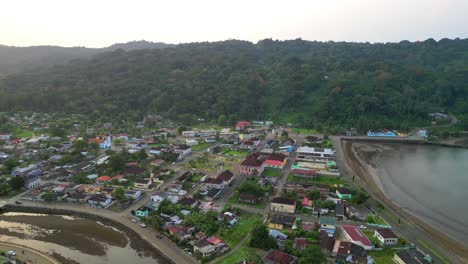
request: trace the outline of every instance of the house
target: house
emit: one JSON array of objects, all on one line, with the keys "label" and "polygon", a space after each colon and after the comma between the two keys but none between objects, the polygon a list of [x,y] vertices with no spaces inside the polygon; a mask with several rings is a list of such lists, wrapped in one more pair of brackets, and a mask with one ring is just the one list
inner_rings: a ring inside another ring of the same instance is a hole
[{"label": "house", "polygon": [[215,251],[215,247],[207,241],[205,240],[203,240],[194,245],[193,251],[200,253],[203,257],[207,257],[214,253]]},{"label": "house", "polygon": [[335,241],[335,243],[333,247],[333,250],[331,255],[335,257],[339,262],[339,263],[343,262],[350,263],[367,263],[367,253],[365,249],[358,245],[345,241]]},{"label": "house", "polygon": [[325,148],[317,148],[305,146],[301,146],[296,151],[298,160],[299,159],[304,159],[325,158],[333,158],[335,152],[331,149]]},{"label": "house", "polygon": [[432,263],[432,261],[429,255],[426,255],[419,251],[415,249],[405,249],[395,253],[393,259],[395,263],[400,264],[428,264]]},{"label": "house", "polygon": [[354,206],[347,206],[346,209],[346,213],[349,218],[356,219],[359,221],[366,221],[368,215],[371,213],[369,209],[363,205],[358,205]]},{"label": "house", "polygon": [[214,236],[212,236],[208,238],[207,237],[206,241],[211,244],[216,246],[217,245],[218,245],[222,243],[222,242],[223,241],[218,238]]},{"label": "house", "polygon": [[397,245],[398,241],[398,237],[397,236],[392,230],[388,228],[383,228],[385,229],[376,229],[374,235],[378,240],[381,245],[386,246],[392,246]]},{"label": "house", "polygon": [[195,131],[182,131],[182,136],[186,138],[192,138],[196,136],[197,135]]},{"label": "house", "polygon": [[333,236],[336,230],[336,218],[332,217],[320,217],[319,220],[320,228],[319,226],[319,231],[323,231],[322,230],[326,232],[330,235]]},{"label": "house", "polygon": [[177,204],[181,205],[186,206],[194,207],[198,205],[198,201],[196,199],[188,197],[183,197],[182,199],[177,202]]},{"label": "house", "polygon": [[122,173],[126,176],[142,176],[146,171],[145,169],[138,167],[132,167],[128,168]]},{"label": "house", "polygon": [[[322,231],[321,235],[320,246],[321,251],[324,255],[329,256],[332,254],[335,243],[335,241],[334,237],[330,237],[325,231]],[[322,234],[323,233],[325,234]]]},{"label": "house", "polygon": [[238,121],[235,127],[235,130],[240,131],[238,130],[243,130],[247,127],[250,126],[250,122],[244,121]]},{"label": "house", "polygon": [[182,157],[187,155],[191,153],[192,151],[191,147],[185,144],[181,144],[179,145],[174,145],[173,148],[174,153],[181,155]]},{"label": "house", "polygon": [[164,165],[164,160],[160,159],[157,159],[151,162],[151,166],[153,166],[157,167],[162,165],[163,163]]},{"label": "house", "polygon": [[295,212],[296,202],[294,199],[285,198],[281,197],[276,197],[271,200],[271,211],[276,211],[280,212],[293,213]]},{"label": "house", "polygon": [[348,189],[345,187],[338,187],[336,190],[336,195],[341,199],[351,199],[352,195],[352,192]]},{"label": "house", "polygon": [[147,148],[147,143],[145,141],[141,141],[135,140],[137,141],[128,141],[126,145],[127,145],[127,149],[132,150],[139,150]]},{"label": "house", "polygon": [[11,139],[11,135],[10,133],[0,132],[0,140],[9,140]]},{"label": "house", "polygon": [[255,150],[256,148],[255,142],[251,140],[247,140],[243,142],[242,142],[240,146],[239,147],[239,148],[244,150],[251,151]]},{"label": "house", "polygon": [[204,181],[204,184],[209,188],[221,189],[225,187],[224,186],[222,179],[221,180],[218,176],[217,178],[209,178]]},{"label": "house", "polygon": [[295,225],[296,217],[287,215],[277,214],[273,214],[269,223],[268,227],[272,229],[282,230],[285,228],[291,228]]},{"label": "house", "polygon": [[94,194],[96,195],[92,195],[88,200],[88,204],[93,207],[99,207],[103,208],[109,205],[112,201],[112,199],[101,194]]},{"label": "house", "polygon": [[295,248],[299,250],[304,250],[309,244],[310,246],[310,241],[306,238],[295,238],[293,242],[293,248]]},{"label": "house", "polygon": [[252,175],[256,173],[259,175],[263,172],[264,168],[264,166],[263,162],[267,159],[267,155],[260,153],[252,153],[251,155],[247,156],[243,162],[239,165],[239,173],[243,175]]},{"label": "house", "polygon": [[187,146],[192,146],[197,145],[199,144],[198,140],[191,138],[187,138],[185,142]]},{"label": "house", "polygon": [[149,153],[153,155],[157,155],[159,156],[164,149],[165,151],[165,148],[163,147],[152,147],[151,149],[150,147]]},{"label": "house", "polygon": [[279,150],[282,151],[291,152],[293,149],[295,144],[295,140],[291,139],[292,138],[288,138],[284,140],[280,143]]},{"label": "house", "polygon": [[269,234],[269,236],[273,238],[278,242],[284,243],[285,241],[288,237],[287,235],[279,231],[274,229],[270,229]]},{"label": "house", "polygon": [[312,179],[316,179],[317,178],[316,173],[317,172],[313,170],[299,169],[294,169],[293,172],[294,176],[299,177]]},{"label": "house", "polygon": [[340,220],[344,220],[345,218],[345,205],[342,203],[337,203],[335,206],[335,216]]},{"label": "house", "polygon": [[302,207],[308,209],[313,209],[313,205],[312,200],[311,200],[306,197],[304,197],[301,204]]},{"label": "house", "polygon": [[321,184],[299,183],[288,183],[284,185],[283,190],[287,193],[294,193],[298,195],[300,197],[307,197],[307,196],[310,191],[319,190],[320,192],[320,197],[323,198],[327,198],[329,194],[330,188],[328,185]]},{"label": "house", "polygon": [[232,213],[228,211],[223,214],[223,218],[227,220],[228,224],[232,226],[233,225],[238,221],[237,217]]},{"label": "house", "polygon": [[267,264],[296,264],[297,262],[297,257],[283,252],[278,250],[270,249],[266,255],[262,258],[262,263]]},{"label": "house", "polygon": [[134,187],[138,189],[140,189],[147,190],[151,188],[152,183],[152,179],[150,178],[138,178],[134,180]]},{"label": "house", "polygon": [[253,204],[257,204],[259,202],[260,198],[257,196],[253,194],[245,193],[240,193],[239,196],[239,201],[244,203]]},{"label": "house", "polygon": [[368,137],[396,137],[396,133],[392,131],[385,129],[386,130],[376,132],[368,131],[367,134]]},{"label": "house", "polygon": [[30,174],[23,177],[25,181],[24,186],[27,189],[33,189],[39,187],[41,183],[41,180],[39,176],[34,174]]},{"label": "house", "polygon": [[151,200],[158,203],[165,199],[169,200],[170,201],[174,204],[178,202],[178,196],[167,194],[169,193],[156,193],[151,196]]},{"label": "house", "polygon": [[111,148],[112,144],[112,140],[111,136],[108,135],[103,138],[92,138],[88,140],[88,144],[98,143],[100,149],[107,149]]},{"label": "house", "polygon": [[234,174],[229,170],[225,170],[227,171],[223,171],[217,178],[221,180],[224,186],[227,186],[231,184],[234,178]]},{"label": "house", "polygon": [[125,197],[130,198],[134,200],[136,200],[141,197],[142,194],[141,191],[129,190],[127,190],[124,195]]},{"label": "house", "polygon": [[98,184],[102,185],[108,182],[111,178],[110,176],[101,176],[97,178],[96,179],[96,184]]},{"label": "house", "polygon": [[354,244],[358,245],[362,247],[367,250],[371,250],[374,246],[371,242],[362,231],[358,228],[354,226],[350,225],[342,225],[341,228],[344,234],[346,239]]}]

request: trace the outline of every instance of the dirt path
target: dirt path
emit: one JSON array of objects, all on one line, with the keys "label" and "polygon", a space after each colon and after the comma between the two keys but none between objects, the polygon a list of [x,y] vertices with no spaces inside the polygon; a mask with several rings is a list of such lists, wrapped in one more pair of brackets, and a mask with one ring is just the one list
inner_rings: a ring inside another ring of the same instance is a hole
[{"label": "dirt path", "polygon": [[41,264],[59,264],[61,263],[54,258],[48,255],[34,249],[27,247],[11,243],[5,242],[1,241],[3,242],[0,242],[0,250],[5,251],[15,251],[18,258],[18,259],[28,262],[26,263]]},{"label": "dirt path", "polygon": [[[418,239],[426,242],[438,252],[453,263],[468,263],[468,247],[453,239],[407,212],[391,202],[387,198],[376,184],[368,168],[372,163],[369,157],[362,158],[365,155],[358,155],[353,142],[345,140],[342,141],[341,138],[334,138],[334,145],[337,152],[337,161],[348,180],[356,175],[355,182],[366,189],[373,198],[385,205],[385,210],[388,214],[394,216],[390,220],[384,213],[383,217],[390,221],[396,232],[412,242],[418,245]],[[444,262],[431,254],[438,264]],[[393,219],[400,219],[401,223],[396,223]],[[426,249],[421,246],[422,249],[428,253]]]}]

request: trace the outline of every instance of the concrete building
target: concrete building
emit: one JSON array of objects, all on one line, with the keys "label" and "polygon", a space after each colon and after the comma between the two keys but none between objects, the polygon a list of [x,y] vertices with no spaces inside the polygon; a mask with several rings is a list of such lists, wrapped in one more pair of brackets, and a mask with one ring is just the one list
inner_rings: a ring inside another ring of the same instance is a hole
[{"label": "concrete building", "polygon": [[305,146],[304,146],[297,148],[297,157],[300,159],[304,159],[325,158],[333,158],[335,152],[331,149],[323,148],[317,148]]},{"label": "concrete building", "polygon": [[286,198],[280,197],[276,197],[271,200],[271,211],[283,212],[290,213],[294,213],[295,211],[296,205],[296,201],[293,199]]}]

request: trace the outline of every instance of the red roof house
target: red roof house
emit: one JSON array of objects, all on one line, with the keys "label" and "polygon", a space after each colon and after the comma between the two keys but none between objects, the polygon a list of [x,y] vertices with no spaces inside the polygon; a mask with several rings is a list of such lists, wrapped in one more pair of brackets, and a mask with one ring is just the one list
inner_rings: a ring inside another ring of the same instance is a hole
[{"label": "red roof house", "polygon": [[311,209],[313,208],[313,204],[311,200],[310,200],[306,197],[304,197],[301,204],[303,208]]},{"label": "red roof house", "polygon": [[373,247],[370,240],[368,239],[360,229],[354,226],[350,225],[342,225],[343,232],[345,235],[346,239],[350,241],[352,243],[360,246],[367,250],[371,250]]},{"label": "red roof house", "polygon": [[274,250],[272,249],[262,258],[263,263],[272,264],[292,264],[297,262],[297,257],[294,256],[283,252],[278,250]]},{"label": "red roof house", "polygon": [[245,128],[246,127],[250,125],[250,122],[244,121],[238,121],[235,128],[237,130],[244,130]]},{"label": "red roof house", "polygon": [[112,178],[108,176],[101,176],[96,179],[96,183],[103,183],[108,181]]},{"label": "red roof house", "polygon": [[206,239],[207,241],[208,242],[213,245],[217,245],[223,242],[221,241],[223,240],[221,240],[214,236],[212,236]]}]

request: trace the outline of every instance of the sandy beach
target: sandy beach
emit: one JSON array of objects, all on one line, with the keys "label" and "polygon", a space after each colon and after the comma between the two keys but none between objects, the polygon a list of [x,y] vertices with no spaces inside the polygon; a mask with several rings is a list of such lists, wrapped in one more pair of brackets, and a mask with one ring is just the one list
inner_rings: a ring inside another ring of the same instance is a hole
[{"label": "sandy beach", "polygon": [[[337,156],[343,163],[348,174],[356,176],[358,178],[356,182],[363,186],[374,198],[383,204],[389,213],[400,218],[402,222],[408,224],[393,227],[402,231],[408,239],[414,238],[423,240],[428,242],[442,254],[454,263],[468,263],[468,248],[466,243],[454,239],[450,236],[423,220],[422,213],[418,211],[419,217],[409,211],[402,208],[388,197],[384,191],[387,187],[381,177],[387,177],[385,170],[377,166],[379,156],[384,152],[399,147],[399,144],[388,144],[378,143],[356,142],[339,139],[339,142],[335,142],[337,147]],[[453,226],[456,231],[458,226]]]}]

